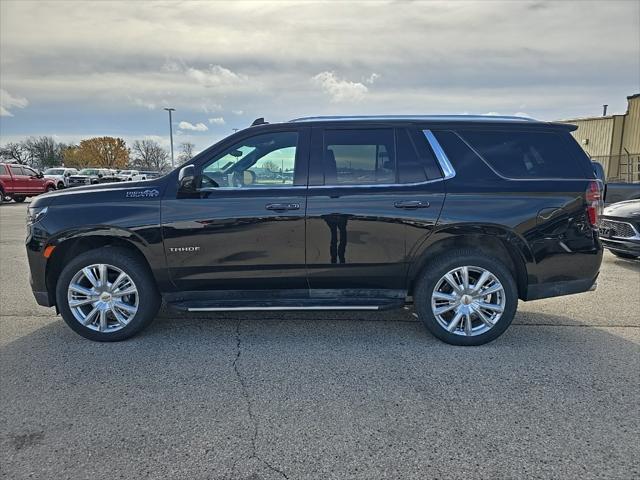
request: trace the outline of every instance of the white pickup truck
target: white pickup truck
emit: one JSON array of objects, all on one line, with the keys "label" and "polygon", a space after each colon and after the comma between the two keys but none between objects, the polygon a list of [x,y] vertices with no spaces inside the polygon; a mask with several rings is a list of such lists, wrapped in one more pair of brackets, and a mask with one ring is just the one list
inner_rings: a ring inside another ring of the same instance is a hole
[{"label": "white pickup truck", "polygon": [[134,181],[145,180],[147,179],[146,175],[142,174],[136,170],[120,170],[115,176],[121,180],[119,181]]},{"label": "white pickup truck", "polygon": [[53,179],[56,183],[56,188],[59,189],[65,188],[69,186],[69,176],[78,174],[78,170],[74,168],[56,167],[47,169],[43,173],[45,178]]}]

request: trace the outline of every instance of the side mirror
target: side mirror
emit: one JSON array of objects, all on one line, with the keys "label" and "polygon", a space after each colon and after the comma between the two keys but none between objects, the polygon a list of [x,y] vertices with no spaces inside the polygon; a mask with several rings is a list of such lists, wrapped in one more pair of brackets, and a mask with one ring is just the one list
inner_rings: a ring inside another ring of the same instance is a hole
[{"label": "side mirror", "polygon": [[195,167],[192,165],[187,165],[180,169],[178,177],[178,191],[183,192],[195,192]]},{"label": "side mirror", "polygon": [[43,172],[38,172],[36,176],[36,178],[42,179],[43,177],[44,179],[44,175]]}]

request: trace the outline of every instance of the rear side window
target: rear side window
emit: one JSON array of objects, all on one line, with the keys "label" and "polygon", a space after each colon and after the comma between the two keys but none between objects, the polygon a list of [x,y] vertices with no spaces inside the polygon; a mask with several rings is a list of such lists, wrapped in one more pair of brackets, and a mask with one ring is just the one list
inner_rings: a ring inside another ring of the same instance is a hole
[{"label": "rear side window", "polygon": [[397,129],[397,149],[398,183],[419,183],[441,177],[441,173],[437,165],[435,157],[428,144],[423,132],[416,129]]},{"label": "rear side window", "polygon": [[480,131],[474,130],[458,132],[484,159],[492,168],[505,177],[526,179],[533,178],[581,178],[585,175],[578,159],[573,155],[565,138],[560,134],[544,132],[509,131]]},{"label": "rear side window", "polygon": [[325,185],[357,185],[390,184],[395,183],[395,162],[394,133],[392,129],[363,129],[361,130],[327,130],[324,134],[324,150],[323,159],[325,175]]}]

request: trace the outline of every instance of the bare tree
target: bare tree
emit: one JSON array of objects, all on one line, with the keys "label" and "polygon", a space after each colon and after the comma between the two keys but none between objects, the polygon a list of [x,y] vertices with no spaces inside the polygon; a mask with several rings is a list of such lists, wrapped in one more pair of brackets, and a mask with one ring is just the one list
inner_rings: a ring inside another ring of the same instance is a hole
[{"label": "bare tree", "polygon": [[21,164],[26,164],[30,163],[31,158],[30,153],[26,148],[23,141],[19,142],[12,142],[8,143],[0,148],[0,159],[7,161],[14,161]]},{"label": "bare tree", "polygon": [[131,166],[141,170],[151,170],[163,172],[169,169],[169,155],[167,151],[159,145],[157,141],[145,139],[146,140],[136,140],[131,149]]},{"label": "bare tree", "polygon": [[194,156],[194,152],[195,144],[188,142],[184,142],[180,144],[180,153],[178,158],[181,163],[184,163],[190,160]]},{"label": "bare tree", "polygon": [[63,151],[65,146],[58,143],[51,137],[43,136],[39,137],[30,137],[21,143],[29,158],[29,163],[33,166],[40,169],[44,169],[49,167],[61,165],[63,162]]}]

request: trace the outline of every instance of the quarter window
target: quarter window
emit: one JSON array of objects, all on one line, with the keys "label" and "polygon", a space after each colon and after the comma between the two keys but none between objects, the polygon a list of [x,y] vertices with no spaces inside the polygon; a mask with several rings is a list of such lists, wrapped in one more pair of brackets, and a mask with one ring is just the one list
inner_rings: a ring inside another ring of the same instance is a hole
[{"label": "quarter window", "polygon": [[585,175],[579,162],[569,149],[567,141],[561,134],[542,132],[510,131],[474,131],[460,131],[459,133],[498,173],[511,178],[580,178]]},{"label": "quarter window", "polygon": [[236,189],[241,188],[263,188],[289,186],[293,185],[298,136],[297,132],[276,132],[248,138],[230,147],[207,163],[203,168],[200,188]]},{"label": "quarter window", "polygon": [[395,183],[395,157],[393,129],[371,129],[369,130],[331,130],[325,131],[323,156],[325,185],[344,185],[389,184]]}]

